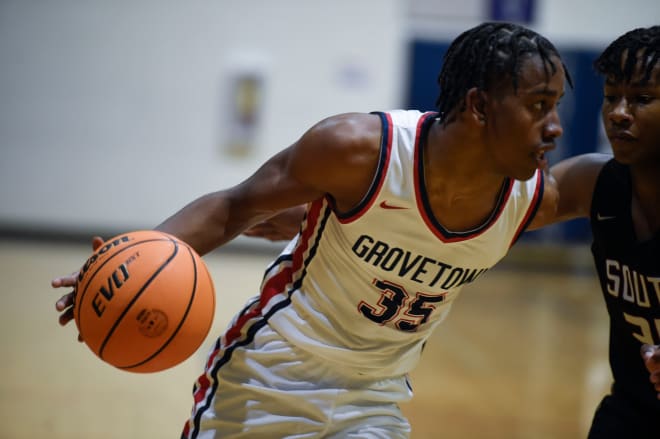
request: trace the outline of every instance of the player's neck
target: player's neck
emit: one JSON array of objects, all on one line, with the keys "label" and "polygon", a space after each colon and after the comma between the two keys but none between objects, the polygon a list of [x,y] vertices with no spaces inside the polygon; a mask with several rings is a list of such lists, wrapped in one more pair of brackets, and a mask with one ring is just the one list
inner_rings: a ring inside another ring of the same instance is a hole
[{"label": "player's neck", "polygon": [[483,154],[479,154],[478,138],[472,139],[472,135],[463,131],[464,126],[450,124],[446,127],[434,126],[429,133],[423,155],[424,183],[429,202],[436,220],[446,228],[453,231],[466,231],[481,226],[492,214],[497,205],[502,190],[505,177],[484,166]]},{"label": "player's neck", "polygon": [[485,159],[484,148],[479,136],[474,131],[457,121],[444,126],[440,123],[434,124],[429,133],[424,152],[424,166],[427,177],[440,180],[447,193],[459,196],[471,196],[475,193],[489,192],[489,189],[495,191],[500,187],[506,176],[498,172],[493,166],[491,161]]}]

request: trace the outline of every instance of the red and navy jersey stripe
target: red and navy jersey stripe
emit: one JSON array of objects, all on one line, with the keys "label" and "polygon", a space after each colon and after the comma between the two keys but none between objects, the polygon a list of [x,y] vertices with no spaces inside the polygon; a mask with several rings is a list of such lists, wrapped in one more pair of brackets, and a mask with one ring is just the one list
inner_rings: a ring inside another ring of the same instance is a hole
[{"label": "red and navy jersey stripe", "polygon": [[[185,425],[181,437],[185,439],[192,439],[198,436],[203,413],[210,409],[219,384],[217,377],[219,371],[230,359],[235,350],[252,342],[256,333],[267,324],[272,315],[290,305],[291,297],[303,281],[308,265],[314,257],[328,219],[332,212],[327,200],[319,199],[311,204],[306,217],[298,244],[292,254],[283,254],[267,268],[259,298],[248,304],[235,319],[234,323],[216,343],[208,358],[204,374],[199,377],[193,389],[194,411],[192,416]],[[284,299],[269,307],[267,306],[273,297],[284,294]],[[280,271],[268,279],[268,273],[273,270]]]}]

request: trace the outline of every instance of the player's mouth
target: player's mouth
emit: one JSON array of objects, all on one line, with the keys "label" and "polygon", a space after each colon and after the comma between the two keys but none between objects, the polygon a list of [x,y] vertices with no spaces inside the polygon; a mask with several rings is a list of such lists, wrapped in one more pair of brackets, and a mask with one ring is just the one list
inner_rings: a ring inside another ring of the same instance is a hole
[{"label": "player's mouth", "polygon": [[546,153],[550,151],[555,149],[555,144],[549,144],[545,145],[538,150],[534,154],[537,166],[538,169],[543,169],[547,168],[548,164]]},{"label": "player's mouth", "polygon": [[541,152],[536,154],[536,160],[537,168],[541,169],[545,169],[547,166],[547,160],[544,152]]},{"label": "player's mouth", "polygon": [[633,134],[632,136],[632,133],[628,131],[612,131],[608,133],[608,138],[613,142],[631,142],[637,140]]}]

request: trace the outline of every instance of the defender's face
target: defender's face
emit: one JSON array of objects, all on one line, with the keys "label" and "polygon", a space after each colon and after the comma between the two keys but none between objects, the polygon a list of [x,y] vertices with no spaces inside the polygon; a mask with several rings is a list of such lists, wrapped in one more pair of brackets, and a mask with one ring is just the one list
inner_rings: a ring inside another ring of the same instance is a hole
[{"label": "defender's face", "polygon": [[639,164],[646,166],[652,165],[656,166],[660,165],[660,62],[653,69],[649,82],[642,84],[643,72],[640,63],[630,81],[618,81],[613,77],[607,77],[605,82],[602,115],[606,132],[611,144],[614,156],[619,162],[630,165]]},{"label": "defender's face", "polygon": [[547,167],[546,153],[555,148],[555,141],[563,132],[557,110],[558,103],[564,92],[565,73],[561,61],[556,57],[551,58],[556,70],[553,74],[551,66],[547,65],[547,74],[542,59],[537,54],[523,61],[518,78],[518,88],[514,90],[511,79],[499,90],[489,93],[486,116],[487,142],[491,156],[505,175],[521,180],[526,180],[532,177],[536,169]]}]

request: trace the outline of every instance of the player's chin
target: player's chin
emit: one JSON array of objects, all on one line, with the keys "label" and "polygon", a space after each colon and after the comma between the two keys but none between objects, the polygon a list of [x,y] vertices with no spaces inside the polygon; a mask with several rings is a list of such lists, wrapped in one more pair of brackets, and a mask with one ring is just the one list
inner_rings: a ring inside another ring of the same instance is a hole
[{"label": "player's chin", "polygon": [[515,178],[522,181],[530,180],[536,173],[538,169],[542,171],[548,167],[548,163],[544,153],[539,155],[533,155],[531,160],[526,168],[521,168],[520,174]]},{"label": "player's chin", "polygon": [[627,165],[633,165],[636,163],[640,163],[644,160],[635,153],[636,151],[620,149],[621,148],[613,148],[613,155],[616,161],[622,164]]},{"label": "player's chin", "polygon": [[521,169],[512,176],[517,180],[524,181],[531,179],[535,174],[538,168],[539,167],[528,168],[530,167],[527,168]]}]

